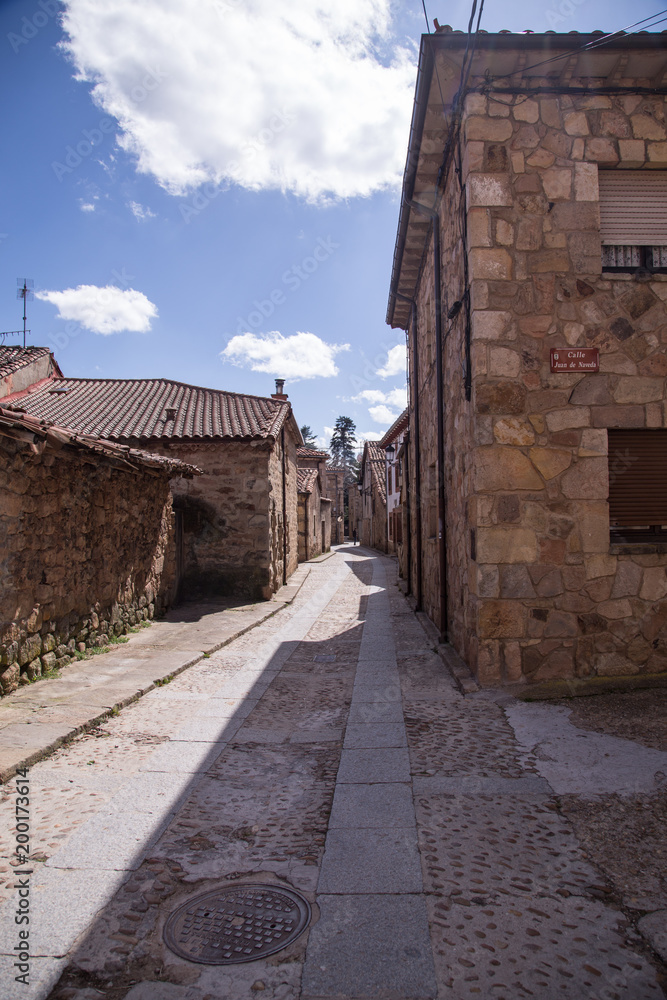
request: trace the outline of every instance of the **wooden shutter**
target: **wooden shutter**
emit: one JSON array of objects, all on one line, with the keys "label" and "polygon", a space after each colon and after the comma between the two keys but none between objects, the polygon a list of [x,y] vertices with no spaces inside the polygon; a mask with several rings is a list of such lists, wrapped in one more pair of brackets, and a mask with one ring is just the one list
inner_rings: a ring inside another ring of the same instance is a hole
[{"label": "wooden shutter", "polygon": [[634,527],[660,525],[667,525],[667,430],[639,430],[609,429],[608,434],[609,491],[610,525]]},{"label": "wooden shutter", "polygon": [[648,246],[667,245],[667,171],[659,170],[654,171],[600,170],[599,175],[600,215],[602,245]]}]

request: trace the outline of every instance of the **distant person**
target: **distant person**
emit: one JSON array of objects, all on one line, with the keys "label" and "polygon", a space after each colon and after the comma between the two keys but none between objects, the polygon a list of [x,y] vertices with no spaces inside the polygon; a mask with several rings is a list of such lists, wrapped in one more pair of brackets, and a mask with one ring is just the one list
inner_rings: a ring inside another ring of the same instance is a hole
[{"label": "distant person", "polygon": [[353,531],[353,537],[354,545],[356,545],[358,544],[357,537],[357,531],[355,528]]}]

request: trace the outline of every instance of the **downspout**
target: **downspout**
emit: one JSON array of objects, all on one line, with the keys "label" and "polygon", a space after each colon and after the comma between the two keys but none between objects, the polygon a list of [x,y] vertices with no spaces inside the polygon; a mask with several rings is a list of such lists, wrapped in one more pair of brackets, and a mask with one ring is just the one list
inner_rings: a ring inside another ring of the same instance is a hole
[{"label": "downspout", "polygon": [[[416,591],[415,590],[416,610],[420,611],[422,607],[422,515],[420,449],[420,416],[419,393],[419,371],[417,337],[417,308],[415,300],[396,292],[396,297],[411,304],[413,359],[412,371],[413,375],[414,425],[409,436],[414,438],[415,468],[415,530],[416,540],[415,563]],[[412,592],[410,575],[408,585],[408,593]],[[408,565],[411,573],[411,551]],[[408,341],[410,340],[408,331]]]},{"label": "downspout", "polygon": [[309,549],[309,495],[306,493],[304,509],[304,531],[305,553],[305,558],[307,562],[310,556]]},{"label": "downspout", "polygon": [[439,541],[440,609],[440,629],[442,642],[448,642],[447,579],[447,555],[445,505],[444,406],[442,315],[440,223],[438,212],[404,196],[404,201],[410,209],[430,219],[433,227],[433,256],[436,354],[437,464],[437,488]]},{"label": "downspout", "polygon": [[286,506],[286,464],[285,441],[285,430],[284,425],[281,429],[282,471],[282,503],[283,525],[283,585],[287,584],[287,536],[288,524]]}]

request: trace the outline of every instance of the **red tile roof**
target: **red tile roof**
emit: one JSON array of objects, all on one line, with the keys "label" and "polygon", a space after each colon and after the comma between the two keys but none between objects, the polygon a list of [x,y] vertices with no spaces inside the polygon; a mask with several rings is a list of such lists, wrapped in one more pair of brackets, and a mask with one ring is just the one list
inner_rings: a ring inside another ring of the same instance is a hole
[{"label": "red tile roof", "polygon": [[299,493],[304,493],[308,494],[312,493],[318,477],[318,471],[315,469],[297,469],[297,489]]},{"label": "red tile roof", "polygon": [[[0,345],[0,378],[3,378],[19,370],[23,367],[42,357],[50,355],[50,349],[47,347],[23,347],[16,345]],[[61,372],[54,360],[53,364],[57,373]]]},{"label": "red tile roof", "polygon": [[291,412],[290,404],[270,398],[246,395],[194,386],[167,379],[92,379],[60,378],[37,387],[35,391],[5,397],[3,403],[49,421],[75,428],[81,433],[118,440],[169,438],[204,439],[275,439]]},{"label": "red tile roof", "polygon": [[379,443],[381,448],[385,449],[390,444],[404,431],[407,429],[409,422],[409,410],[406,408],[400,415],[385,434]]},{"label": "red tile roof", "polygon": [[24,413],[20,413],[0,407],[0,437],[6,437],[27,444],[32,452],[40,454],[46,449],[59,451],[65,448],[95,454],[100,460],[110,462],[113,466],[136,472],[137,466],[158,470],[166,475],[191,477],[202,474],[200,470],[179,460],[158,456],[107,440],[80,434],[72,430]]},{"label": "red tile roof", "polygon": [[375,441],[366,441],[364,448],[364,459],[369,462],[371,473],[371,484],[376,487],[382,502],[386,505],[387,500],[386,465],[385,453],[379,442]]},{"label": "red tile roof", "polygon": [[306,446],[297,447],[297,458],[312,459],[322,459],[327,460],[330,458],[328,451],[313,449]]}]

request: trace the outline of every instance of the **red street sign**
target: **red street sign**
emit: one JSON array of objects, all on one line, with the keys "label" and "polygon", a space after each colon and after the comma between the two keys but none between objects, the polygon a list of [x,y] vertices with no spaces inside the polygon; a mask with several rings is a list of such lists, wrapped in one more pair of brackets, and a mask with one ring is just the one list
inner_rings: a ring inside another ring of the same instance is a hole
[{"label": "red street sign", "polygon": [[550,372],[599,372],[599,348],[563,349],[553,347],[550,351]]}]

